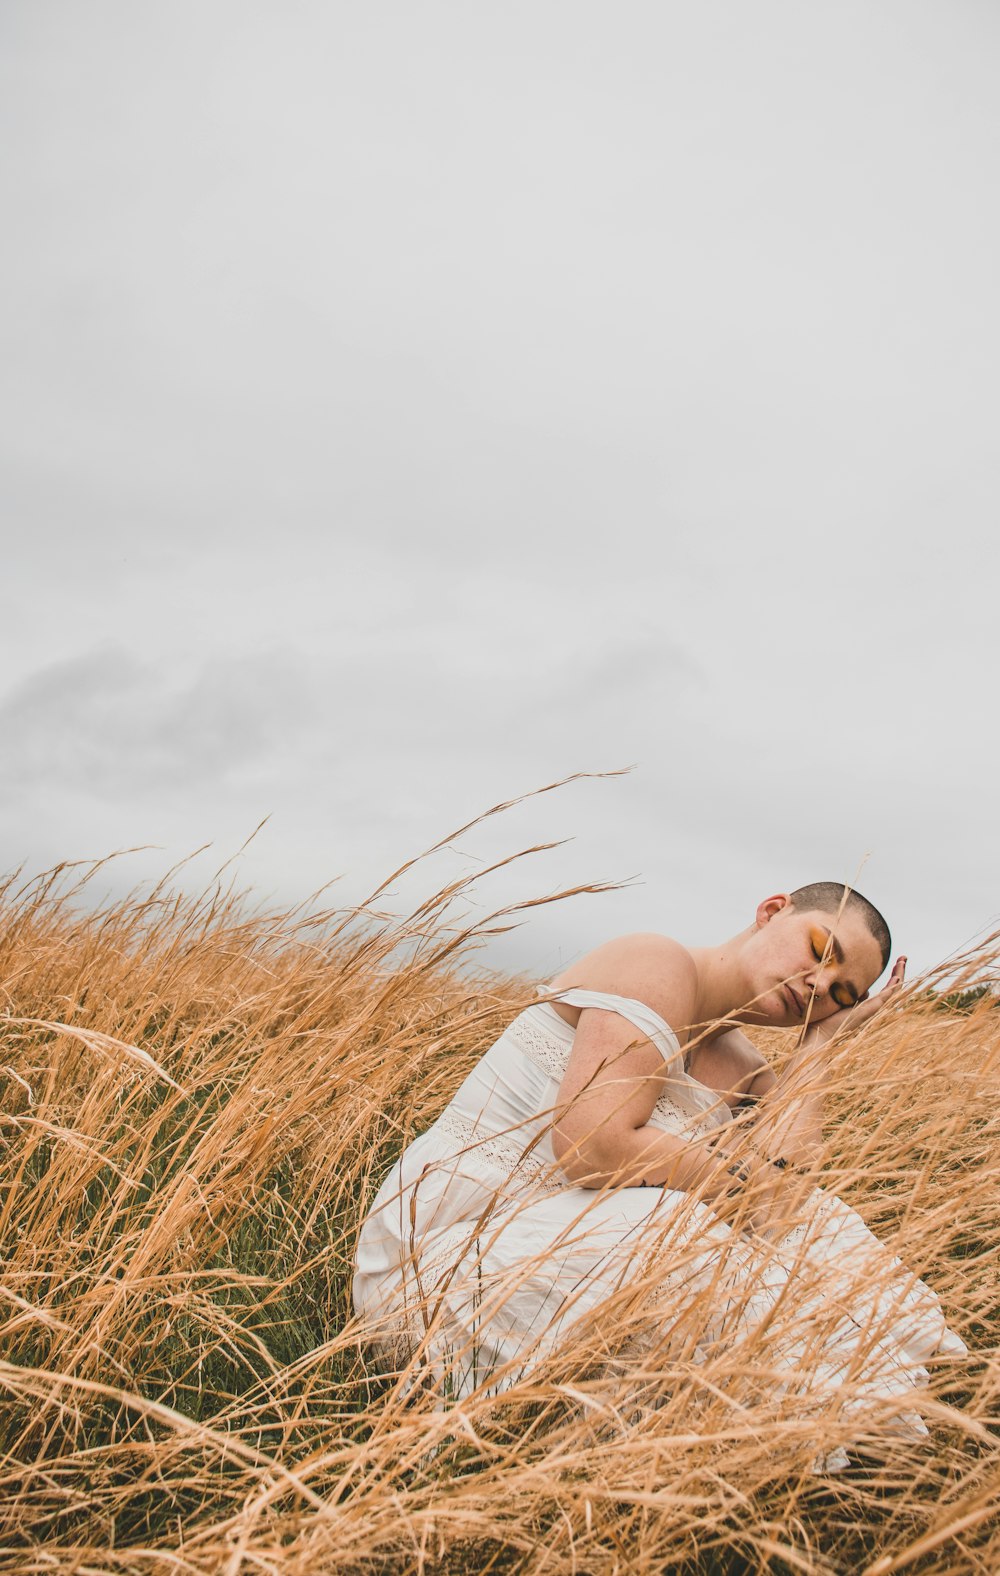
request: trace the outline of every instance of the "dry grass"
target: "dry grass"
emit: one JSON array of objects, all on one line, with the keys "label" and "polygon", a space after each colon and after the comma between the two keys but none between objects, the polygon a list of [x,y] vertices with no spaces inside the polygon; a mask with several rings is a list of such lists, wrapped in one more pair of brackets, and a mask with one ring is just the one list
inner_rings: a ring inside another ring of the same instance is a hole
[{"label": "dry grass", "polygon": [[[476,1396],[447,1409],[376,1371],[349,1322],[349,1279],[356,1224],[393,1157],[440,1110],[474,1061],[532,993],[531,985],[460,972],[471,938],[454,916],[455,888],[398,926],[358,913],[253,917],[221,891],[190,902],[163,890],[88,912],[64,872],[4,895],[0,941],[0,1203],[4,1260],[0,1313],[0,1572],[142,1572],[525,1571],[550,1573],[808,1571],[995,1571],[1000,1568],[997,1314],[1000,1300],[1000,1012],[947,1015],[920,989],[840,1056],[826,1179],[936,1292],[973,1355],[935,1371],[921,1401],[931,1442],[888,1445],[845,1421],[839,1404],[775,1396],[766,1379],[769,1334],[696,1365],[676,1350],[649,1371],[593,1378],[591,1331],[499,1400]],[[832,1478],[809,1470],[819,1441],[852,1441],[852,1468]],[[633,1291],[624,1293],[611,1326],[643,1318]],[[987,955],[969,960],[966,979],[980,977]]]}]

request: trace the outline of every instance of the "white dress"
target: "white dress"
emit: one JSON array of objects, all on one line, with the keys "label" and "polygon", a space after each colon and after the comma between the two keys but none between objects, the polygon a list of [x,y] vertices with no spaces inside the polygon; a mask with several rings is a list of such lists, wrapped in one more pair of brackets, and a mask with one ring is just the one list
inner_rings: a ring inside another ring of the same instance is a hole
[{"label": "white dress", "polygon": [[[846,1383],[850,1409],[875,1405],[899,1433],[926,1434],[923,1422],[905,1402],[928,1377],[925,1365],[933,1356],[965,1354],[965,1344],[946,1325],[936,1295],[870,1232],[856,1212],[822,1189],[812,1190],[806,1218],[778,1243],[762,1244],[734,1231],[685,1193],[663,1188],[582,1189],[567,1182],[555,1162],[548,1129],[576,1030],[546,1002],[521,1013],[481,1059],[433,1126],[410,1144],[386,1177],[359,1232],[352,1297],[364,1331],[387,1359],[402,1364],[416,1353],[445,1398],[505,1389],[579,1331],[600,1331],[600,1305],[643,1266],[655,1265],[656,1308],[662,1315],[660,1359],[680,1346],[695,1361],[775,1324],[774,1309],[794,1294],[796,1312],[770,1352],[770,1381],[785,1393],[827,1394]],[[677,1037],[657,1014],[638,1000],[571,989],[556,998],[570,1005],[616,1011],[656,1045],[667,1064],[668,1081],[650,1117],[650,1125],[686,1137],[701,1135],[733,1119],[724,1100],[687,1074]],[[604,1338],[610,1368],[619,1373],[630,1345],[610,1332]],[[819,1354],[811,1331],[823,1328]]]}]

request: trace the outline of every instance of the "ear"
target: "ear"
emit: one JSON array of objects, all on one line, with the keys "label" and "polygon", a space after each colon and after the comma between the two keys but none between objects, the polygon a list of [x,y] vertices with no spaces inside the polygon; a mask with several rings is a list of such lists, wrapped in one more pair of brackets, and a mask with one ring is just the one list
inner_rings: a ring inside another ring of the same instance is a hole
[{"label": "ear", "polygon": [[756,928],[761,928],[779,913],[792,907],[789,893],[779,893],[771,896],[761,902],[757,907],[755,923]]}]

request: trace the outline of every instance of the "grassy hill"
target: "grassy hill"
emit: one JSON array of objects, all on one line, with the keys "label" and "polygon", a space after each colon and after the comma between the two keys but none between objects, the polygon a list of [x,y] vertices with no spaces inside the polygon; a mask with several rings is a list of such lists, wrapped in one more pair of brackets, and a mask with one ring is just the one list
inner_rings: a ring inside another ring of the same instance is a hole
[{"label": "grassy hill", "polygon": [[[83,908],[64,871],[4,893],[0,913],[0,1571],[182,1573],[521,1570],[544,1573],[811,1571],[995,1571],[1000,1568],[1000,1359],[1000,1021],[988,997],[951,1016],[921,987],[839,1055],[825,1178],[937,1293],[973,1355],[933,1374],[920,1402],[932,1434],[924,1445],[858,1440],[831,1402],[820,1416],[760,1383],[766,1347],[658,1372],[656,1406],[629,1407],[628,1387],[590,1381],[570,1350],[500,1402],[475,1398],[449,1409],[379,1373],[350,1323],[349,1280],[356,1223],[398,1149],[432,1120],[478,1056],[534,991],[530,983],[461,972],[468,934],[448,918],[449,891],[399,926],[358,914],[256,916],[219,891],[188,901],[162,889],[95,911]],[[818,1440],[852,1439],[852,1467],[834,1477],[810,1471]],[[778,1061],[788,1045],[776,1034],[760,1040]],[[959,985],[974,989],[979,958]]]}]

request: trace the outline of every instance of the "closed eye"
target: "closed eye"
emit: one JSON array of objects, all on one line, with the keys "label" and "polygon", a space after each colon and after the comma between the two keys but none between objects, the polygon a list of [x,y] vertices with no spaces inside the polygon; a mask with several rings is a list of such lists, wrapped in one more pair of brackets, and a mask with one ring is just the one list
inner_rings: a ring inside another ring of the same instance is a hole
[{"label": "closed eye", "polygon": [[[830,962],[832,939],[829,933],[814,928],[810,933],[811,950],[816,961],[821,964]],[[831,988],[830,993],[832,999],[839,1008],[850,1008],[857,1004],[858,996],[852,987],[838,980]]]},{"label": "closed eye", "polygon": [[858,1000],[857,994],[839,981],[831,987],[831,997],[840,1008],[849,1008],[855,1006]]}]

